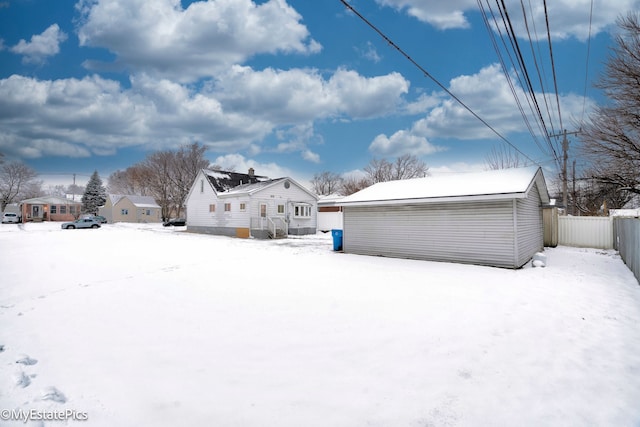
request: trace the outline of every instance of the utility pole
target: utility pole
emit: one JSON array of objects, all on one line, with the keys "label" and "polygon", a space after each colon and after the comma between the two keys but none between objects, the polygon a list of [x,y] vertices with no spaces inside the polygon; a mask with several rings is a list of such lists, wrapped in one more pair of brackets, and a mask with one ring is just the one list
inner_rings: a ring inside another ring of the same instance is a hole
[{"label": "utility pole", "polygon": [[576,182],[575,173],[576,161],[574,158],[573,163],[572,184],[572,215],[576,215],[577,205],[576,200],[577,196],[576,191]]},{"label": "utility pole", "polygon": [[[565,211],[565,216],[568,212],[568,178],[567,169],[568,153],[569,143],[567,137],[568,134],[578,134],[578,131],[572,132],[568,132],[565,129],[562,134],[554,135],[549,135],[553,137],[563,136],[562,146],[563,154],[562,177],[562,182],[563,204]],[[575,175],[575,169],[574,172]]]},{"label": "utility pole", "polygon": [[566,128],[563,133],[563,140],[562,144],[563,152],[563,173],[562,171],[563,179],[563,204],[565,211],[565,215],[568,211],[567,182],[567,170],[568,150],[568,146],[567,133]]}]

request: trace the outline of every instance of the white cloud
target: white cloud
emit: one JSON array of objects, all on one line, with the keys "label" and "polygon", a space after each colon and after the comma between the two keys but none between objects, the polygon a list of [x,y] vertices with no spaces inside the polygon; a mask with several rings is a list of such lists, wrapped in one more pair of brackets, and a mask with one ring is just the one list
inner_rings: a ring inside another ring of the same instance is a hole
[{"label": "white cloud", "polygon": [[[245,150],[256,154],[265,148],[260,146],[267,136],[275,132],[283,143],[282,150],[298,152],[307,161],[320,162],[319,156],[309,145],[324,143],[313,131],[314,120],[345,115],[351,118],[378,116],[390,113],[409,85],[398,73],[368,79],[353,72],[339,70],[327,79],[314,70],[277,71],[269,69],[257,72],[247,67],[236,67],[215,82],[199,88],[143,74],[131,76],[131,88],[124,88],[117,82],[96,76],[46,81],[15,75],[0,81],[0,123],[5,135],[0,144],[0,148],[7,152],[28,152],[30,156],[59,155],[83,156],[90,152],[96,154],[110,154],[122,147],[144,145],[159,149],[171,148],[195,141],[205,144],[213,151]],[[351,84],[348,90],[342,86]]]},{"label": "white cloud", "polygon": [[410,131],[403,130],[399,130],[389,137],[382,134],[377,136],[370,145],[369,149],[374,155],[378,155],[384,157],[397,157],[406,154],[411,154],[419,157],[445,150],[444,148],[433,145],[425,137],[414,134]]},{"label": "white cloud", "polygon": [[466,28],[470,25],[463,13],[477,6],[477,1],[473,0],[459,0],[437,1],[426,2],[423,0],[375,0],[382,5],[392,7],[398,10],[406,10],[407,14],[419,20],[430,24],[439,29]]},{"label": "white cloud", "polygon": [[366,118],[382,116],[393,112],[402,101],[402,96],[408,92],[409,82],[398,73],[374,77],[365,77],[354,71],[339,69],[326,80],[317,70],[305,69],[279,70],[268,68],[257,72],[249,67],[234,66],[227,75],[220,76],[215,89],[226,107],[235,110],[249,111],[259,117],[282,123],[295,123],[344,114],[352,118]]},{"label": "white cloud", "polygon": [[67,39],[67,35],[61,31],[58,24],[52,24],[41,34],[32,36],[30,41],[28,42],[23,39],[19,41],[16,45],[10,48],[12,52],[23,56],[23,62],[28,63],[41,63],[45,61],[47,57],[54,56],[60,52],[60,44]]},{"label": "white cloud", "polygon": [[273,179],[286,176],[290,176],[293,174],[290,170],[272,162],[268,163],[261,163],[251,159],[249,159],[238,153],[232,153],[215,158],[212,163],[221,167],[222,170],[228,170],[245,173],[251,168],[253,168],[256,175],[262,176],[266,176]]},{"label": "white cloud", "polygon": [[[514,0],[507,0],[505,4],[516,33],[522,39],[528,38],[528,33],[534,38],[546,39],[546,20],[548,16],[551,35],[554,40],[573,37],[583,41],[587,39],[589,32],[590,15],[592,0],[555,0],[547,3],[546,17],[543,3],[537,2],[533,5],[529,2],[525,7],[529,32],[527,32],[521,2]],[[411,0],[375,0],[381,5],[391,7],[397,10],[405,11],[408,15],[442,30],[458,28],[469,28],[469,23],[465,14],[478,12],[478,4],[476,0],[459,0],[437,1]],[[617,18],[631,10],[636,10],[640,8],[640,2],[636,0],[593,0],[593,13],[591,17],[591,36],[606,30],[614,23]]]},{"label": "white cloud", "polygon": [[[452,138],[463,140],[500,139],[494,132],[455,100],[444,94],[438,94],[424,98],[420,104],[427,109],[425,116],[414,122],[409,129],[402,129],[389,136],[380,134],[373,140],[369,148],[373,152],[380,155],[397,155],[407,153],[426,155],[443,150],[428,140],[444,140]],[[448,89],[467,105],[473,111],[501,135],[505,137],[515,133],[529,132],[525,122],[518,110],[515,99],[501,68],[495,64],[483,68],[476,74],[459,76],[451,80]],[[559,97],[565,125],[570,121],[578,122],[582,116],[583,104],[587,114],[594,105],[592,100],[584,100],[582,96],[568,94]],[[559,128],[555,96],[547,94],[548,103],[544,103],[544,95],[537,92],[536,96],[542,109],[549,104],[555,129]],[[533,130],[542,143],[543,139],[525,99],[524,92],[518,86],[516,90]],[[543,109],[543,115],[549,134],[554,129],[550,124],[547,112]]]},{"label": "white cloud", "polygon": [[[77,7],[81,11],[82,21],[78,33],[80,44],[84,46],[105,47],[117,56],[117,63],[136,72],[141,70],[150,75],[165,77],[184,82],[196,80],[201,77],[211,76],[233,64],[240,64],[256,54],[271,54],[282,53],[307,55],[319,52],[322,47],[310,37],[307,28],[301,24],[302,17],[283,0],[271,0],[257,4],[249,0],[237,0],[197,1],[183,9],[179,0],[82,0]],[[86,63],[90,67],[96,67],[100,64]]]}]

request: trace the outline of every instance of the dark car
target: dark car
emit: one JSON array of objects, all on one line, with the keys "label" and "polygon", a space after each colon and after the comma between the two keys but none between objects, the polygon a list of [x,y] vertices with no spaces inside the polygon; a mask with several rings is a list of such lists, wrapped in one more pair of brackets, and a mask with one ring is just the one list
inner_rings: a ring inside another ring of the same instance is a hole
[{"label": "dark car", "polygon": [[186,224],[186,220],[183,218],[179,218],[175,219],[171,219],[163,223],[163,226],[185,226]]},{"label": "dark car", "polygon": [[99,215],[94,215],[92,218],[97,222],[101,224],[105,224],[107,223],[107,219],[103,216]]},{"label": "dark car", "polygon": [[101,224],[105,224],[107,223],[107,219],[103,216],[99,215],[85,215],[81,218],[84,219],[92,219]]}]

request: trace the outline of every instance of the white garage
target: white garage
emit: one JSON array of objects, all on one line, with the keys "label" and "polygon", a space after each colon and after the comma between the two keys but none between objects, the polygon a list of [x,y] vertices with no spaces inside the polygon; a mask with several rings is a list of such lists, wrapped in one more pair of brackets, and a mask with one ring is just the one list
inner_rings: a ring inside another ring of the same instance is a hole
[{"label": "white garage", "polygon": [[342,199],[337,204],[343,207],[343,251],[347,253],[475,264],[511,268],[519,268],[529,261],[536,252],[543,250],[543,231],[542,206],[549,203],[549,197],[542,169],[536,167],[469,173],[443,174],[438,176],[378,183]]}]

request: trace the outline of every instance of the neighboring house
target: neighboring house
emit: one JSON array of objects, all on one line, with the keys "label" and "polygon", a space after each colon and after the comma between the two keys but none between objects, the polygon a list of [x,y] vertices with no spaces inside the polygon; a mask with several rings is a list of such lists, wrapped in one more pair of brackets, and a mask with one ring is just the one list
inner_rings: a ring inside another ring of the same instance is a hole
[{"label": "neighboring house", "polygon": [[71,221],[75,219],[80,215],[82,203],[74,201],[70,199],[56,196],[46,196],[22,200],[20,203],[20,210],[23,222],[27,222],[32,221],[36,222],[43,221]]},{"label": "neighboring house", "polygon": [[333,229],[343,229],[343,219],[342,206],[338,206],[337,203],[344,197],[339,195],[329,195],[325,196],[320,196],[318,203],[318,231],[327,232]]},{"label": "neighboring house", "polygon": [[99,214],[105,217],[109,223],[120,222],[143,223],[156,223],[161,222],[161,208],[151,196],[122,195],[108,194],[105,205],[99,208]]},{"label": "neighboring house", "polygon": [[536,252],[544,250],[542,206],[549,203],[549,196],[541,168],[524,168],[471,173],[454,174],[379,183],[340,200],[337,204],[343,207],[344,222],[343,237],[343,250],[348,253],[466,263],[511,268],[519,268],[529,261]]},{"label": "neighboring house", "polygon": [[290,178],[270,179],[255,175],[252,168],[247,175],[235,172],[214,171],[202,169],[198,174],[186,199],[187,213],[187,231],[239,237],[272,238],[290,235],[315,234],[317,222],[317,196]]}]

